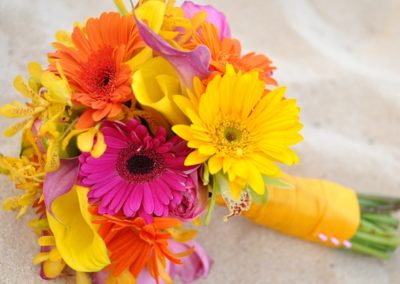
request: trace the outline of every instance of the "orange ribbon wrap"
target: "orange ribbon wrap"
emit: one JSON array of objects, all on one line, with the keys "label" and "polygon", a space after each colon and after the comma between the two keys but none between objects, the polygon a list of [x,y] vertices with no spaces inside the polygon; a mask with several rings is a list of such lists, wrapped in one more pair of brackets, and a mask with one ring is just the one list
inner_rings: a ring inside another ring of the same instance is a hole
[{"label": "orange ribbon wrap", "polygon": [[249,211],[243,213],[244,216],[256,223],[288,235],[315,242],[332,247],[336,247],[341,246],[353,237],[357,231],[360,223],[360,209],[358,200],[356,194],[350,189],[328,181],[315,179],[309,179],[285,175],[283,179],[291,183],[295,188],[291,190],[280,189],[272,187],[268,187],[268,201],[261,205],[253,203]]}]

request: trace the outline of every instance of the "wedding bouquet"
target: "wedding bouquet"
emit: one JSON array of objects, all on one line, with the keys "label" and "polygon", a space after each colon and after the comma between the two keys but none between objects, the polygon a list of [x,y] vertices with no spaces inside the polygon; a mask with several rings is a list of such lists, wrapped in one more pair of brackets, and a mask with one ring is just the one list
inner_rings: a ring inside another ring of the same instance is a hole
[{"label": "wedding bouquet", "polygon": [[179,7],[171,0],[143,0],[131,4],[131,10],[120,0],[114,0],[119,12],[107,12],[74,25],[73,32],[59,31],[45,67],[33,62],[28,65],[29,78],[16,77],[13,87],[29,101],[25,103],[15,101],[0,108],[1,116],[24,119],[4,131],[7,137],[22,131],[20,157],[0,157],[0,170],[12,180],[21,194],[7,199],[3,206],[5,210],[18,210],[18,218],[32,207],[37,216],[29,224],[38,235],[39,251],[32,262],[41,266],[40,275],[44,280],[74,274],[78,283],[170,283],[178,277],[186,284],[208,275],[212,262],[202,247],[194,241],[199,225],[208,225],[217,202],[229,210],[225,220],[242,214],[253,221],[284,233],[330,246],[346,248],[385,259],[400,243],[396,230],[399,222],[389,214],[400,205],[397,199],[358,195],[350,189],[325,181],[291,177],[281,172],[277,164],[293,165],[299,162],[298,155],[290,147],[302,140],[299,108],[295,100],[286,96],[286,88],[279,86],[273,75],[275,68],[265,55],[253,53],[242,54],[240,41],[232,37],[225,16],[213,7],[186,2]]}]

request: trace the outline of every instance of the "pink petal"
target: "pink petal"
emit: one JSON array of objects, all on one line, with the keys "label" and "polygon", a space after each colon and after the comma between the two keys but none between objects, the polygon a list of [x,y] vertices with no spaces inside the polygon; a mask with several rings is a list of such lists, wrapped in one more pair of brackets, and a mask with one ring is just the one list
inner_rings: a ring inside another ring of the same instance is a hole
[{"label": "pink petal", "polygon": [[154,211],[154,202],[152,192],[151,192],[152,190],[149,185],[148,183],[144,183],[143,186],[143,207],[146,213],[148,214],[152,214]]},{"label": "pink petal", "polygon": [[116,214],[122,206],[124,197],[127,196],[127,191],[126,186],[125,184],[121,184],[119,185],[118,186],[119,190],[118,191],[114,197],[112,201],[108,207],[112,209]]},{"label": "pink petal", "polygon": [[119,187],[117,186],[116,186],[113,188],[105,194],[101,201],[101,202],[100,206],[108,209],[109,207],[110,202],[112,201],[114,197],[117,193],[119,191]]},{"label": "pink petal", "polygon": [[129,140],[124,133],[120,131],[120,130],[113,127],[103,127],[102,126],[101,131],[104,136],[111,136],[120,140],[127,142],[129,142]]},{"label": "pink petal", "polygon": [[117,138],[115,138],[111,136],[105,136],[105,144],[110,147],[118,149],[123,149],[127,147],[128,146],[128,142],[121,140]]},{"label": "pink petal", "polygon": [[139,184],[133,189],[130,189],[134,192],[132,193],[131,193],[129,201],[131,210],[135,212],[136,212],[139,210],[141,203],[142,205],[144,193],[144,189],[143,185]]},{"label": "pink petal", "polygon": [[168,196],[170,200],[173,198],[172,191],[168,184],[162,180],[162,177],[157,180],[157,181],[159,185]]},{"label": "pink petal", "polygon": [[193,78],[198,77],[203,80],[210,75],[209,66],[211,59],[210,51],[206,46],[202,45],[197,46],[193,51],[183,51],[175,48],[154,32],[144,23],[140,20],[136,18],[140,34],[145,43],[159,55],[166,59],[170,63],[172,64],[178,73],[184,85],[191,88],[193,83]]},{"label": "pink petal", "polygon": [[150,186],[153,190],[151,191],[152,193],[154,205],[154,214],[158,216],[162,216],[162,214],[164,210],[164,205],[160,202],[158,192],[158,188],[155,187],[156,184],[155,183],[151,183]]},{"label": "pink petal", "polygon": [[58,197],[70,191],[74,185],[77,179],[79,171],[79,161],[77,157],[73,159],[62,159],[60,162],[60,167],[54,172],[48,173],[44,181],[43,188],[44,202],[46,207],[49,212],[52,212],[51,206],[53,201]]},{"label": "pink petal", "polygon": [[157,194],[158,198],[161,202],[162,204],[167,205],[170,203],[170,197],[169,199],[170,193],[171,193],[169,189],[164,183],[159,181],[160,180],[156,180],[153,182],[154,186],[154,190]]},{"label": "pink petal", "polygon": [[184,251],[191,247],[194,247],[194,252],[190,255],[184,258],[182,265],[176,264],[171,263],[171,266],[168,272],[173,277],[178,276],[183,283],[192,283],[196,281],[200,278],[206,278],[210,272],[212,264],[212,260],[201,246],[197,242],[193,241],[188,242],[183,244],[172,240],[169,242],[171,250],[175,253],[179,253]]}]

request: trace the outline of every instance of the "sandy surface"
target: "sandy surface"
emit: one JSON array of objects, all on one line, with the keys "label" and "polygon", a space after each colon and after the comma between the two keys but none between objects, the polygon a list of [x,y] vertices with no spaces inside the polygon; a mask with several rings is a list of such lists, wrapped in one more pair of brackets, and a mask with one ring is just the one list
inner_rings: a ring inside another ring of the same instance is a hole
[{"label": "sandy surface", "polygon": [[[400,49],[400,2],[396,0],[377,1],[373,0],[354,1],[292,0],[271,1],[255,0],[212,0],[208,2],[225,11],[230,21],[234,36],[241,39],[246,50],[254,50],[267,53],[280,69],[275,75],[281,84],[288,86],[288,96],[297,97],[302,109],[302,120],[306,126],[303,132],[306,141],[297,147],[302,160],[301,165],[290,169],[290,173],[332,179],[363,192],[400,195],[400,61],[398,53]],[[278,234],[258,227],[239,218],[226,224],[222,223],[223,210],[219,209],[209,228],[204,228],[200,234],[199,241],[204,245],[215,260],[215,265],[206,283],[400,283],[400,250],[390,261],[386,262],[321,247]],[[45,53],[50,50],[49,44],[55,31],[61,28],[68,28],[74,20],[83,20],[88,16],[114,8],[109,0],[56,0],[52,1],[0,0],[0,66],[1,104],[18,98],[10,83],[17,74],[24,73],[26,64],[34,60],[45,62]],[[34,236],[26,226],[29,215],[18,221],[14,220],[14,214],[1,212],[0,217],[0,283],[41,283],[36,267],[32,267],[31,260],[37,250]],[[14,139],[0,138],[1,152],[7,154],[17,154],[18,137]],[[0,199],[13,195],[13,186],[4,178],[0,178]],[[0,128],[5,127],[10,122],[0,119]],[[67,283],[63,279],[55,283]]]}]

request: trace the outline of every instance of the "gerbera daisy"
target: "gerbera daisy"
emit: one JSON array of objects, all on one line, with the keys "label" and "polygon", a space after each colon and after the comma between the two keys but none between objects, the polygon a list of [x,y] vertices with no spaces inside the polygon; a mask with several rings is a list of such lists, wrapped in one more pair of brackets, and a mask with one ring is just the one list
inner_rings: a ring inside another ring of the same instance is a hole
[{"label": "gerbera daisy", "polygon": [[[139,35],[135,20],[132,16],[122,16],[117,13],[104,13],[98,18],[92,18],[88,20],[85,28],[75,27],[71,37],[74,47],[69,47],[59,43],[53,44],[58,50],[48,56],[52,59],[59,60],[66,77],[75,91],[72,97],[73,101],[88,108],[81,116],[76,128],[86,128],[106,117],[115,117],[121,111],[122,103],[129,101],[132,97],[131,82],[132,71],[126,62],[134,57],[144,45]],[[55,71],[55,64],[51,64],[50,70]]]},{"label": "gerbera daisy", "polygon": [[252,71],[258,71],[261,79],[270,85],[277,85],[277,82],[271,77],[273,72],[276,68],[271,65],[272,61],[264,55],[256,54],[253,52],[242,56],[241,45],[240,41],[229,37],[223,37],[222,40],[217,28],[212,24],[207,22],[202,25],[197,34],[194,34],[190,42],[184,46],[185,48],[192,49],[201,44],[205,45],[210,49],[211,55],[210,69],[213,71],[211,78],[217,74],[225,74],[227,64],[233,65],[237,71],[249,72]]},{"label": "gerbera daisy", "polygon": [[131,120],[125,124],[118,122],[105,122],[101,130],[108,148],[101,157],[96,159],[87,153],[82,154],[80,171],[81,183],[90,189],[88,196],[91,204],[98,204],[100,214],[114,215],[121,211],[128,217],[139,215],[149,221],[153,215],[160,216],[167,216],[169,212],[169,206],[172,200],[174,204],[180,204],[185,191],[196,186],[191,174],[196,168],[183,166],[185,158],[190,151],[185,145],[185,141],[176,136],[166,141],[167,131],[160,127],[154,138],[150,135],[146,127],[135,120]]},{"label": "gerbera daisy", "polygon": [[95,218],[94,223],[100,224],[99,234],[103,237],[109,251],[112,264],[108,268],[111,272],[113,276],[117,277],[123,272],[127,270],[136,278],[146,266],[152,276],[156,279],[157,283],[160,277],[169,284],[171,280],[166,270],[166,259],[175,264],[182,264],[181,258],[186,256],[192,253],[192,249],[177,253],[173,253],[170,249],[168,243],[172,236],[165,230],[174,227],[180,224],[178,220],[170,218],[154,218],[153,223],[148,224],[140,217],[133,220],[126,220],[111,216],[106,215]]},{"label": "gerbera daisy", "polygon": [[279,168],[274,164],[275,160],[289,165],[298,162],[298,156],[288,147],[302,140],[298,132],[302,127],[299,121],[299,109],[294,99],[284,99],[285,88],[279,88],[267,94],[264,93],[265,82],[261,81],[257,72],[243,73],[236,73],[231,65],[228,65],[226,74],[222,77],[218,75],[208,84],[204,94],[197,94],[197,99],[194,95],[189,99],[183,96],[176,96],[174,100],[191,121],[191,125],[177,125],[172,128],[175,133],[188,142],[189,147],[195,149],[185,160],[185,165],[197,165],[207,161],[210,173],[215,174],[222,170],[227,174],[231,184],[232,193],[237,197],[247,184],[258,194],[263,194],[265,189],[262,175],[275,176],[280,173]]}]

